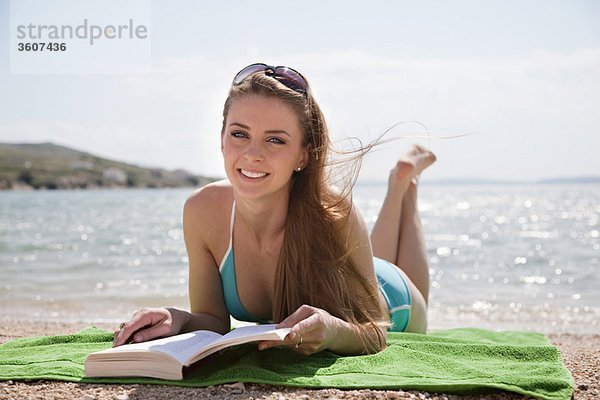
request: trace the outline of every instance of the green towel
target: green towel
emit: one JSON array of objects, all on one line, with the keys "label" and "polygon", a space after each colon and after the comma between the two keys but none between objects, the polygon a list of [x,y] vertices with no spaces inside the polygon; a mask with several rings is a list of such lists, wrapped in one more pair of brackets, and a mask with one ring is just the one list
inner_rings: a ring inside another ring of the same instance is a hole
[{"label": "green towel", "polygon": [[217,356],[202,360],[187,370],[183,381],[169,381],[147,378],[85,378],[83,364],[86,354],[110,347],[112,343],[112,333],[92,327],[72,335],[17,339],[0,345],[0,380],[27,380],[46,379],[93,383],[147,383],[198,387],[233,382],[248,382],[312,388],[335,388],[406,389],[463,394],[481,394],[500,389],[545,399],[571,399],[573,378],[562,362],[560,353],[542,334],[519,332],[498,332],[476,329],[456,329],[434,332],[424,335],[405,333],[388,333],[388,349],[373,355],[346,357],[324,352],[307,357],[299,355],[287,349],[275,349],[259,352],[254,344],[232,348]]}]

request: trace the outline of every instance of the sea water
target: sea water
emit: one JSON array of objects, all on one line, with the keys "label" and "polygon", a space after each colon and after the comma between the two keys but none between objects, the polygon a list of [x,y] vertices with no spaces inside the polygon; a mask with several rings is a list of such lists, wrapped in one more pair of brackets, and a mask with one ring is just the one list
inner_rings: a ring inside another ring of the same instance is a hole
[{"label": "sea water", "polygon": [[[427,245],[431,281],[429,319],[431,329],[465,326],[544,331],[597,332],[600,328],[600,187],[593,185],[424,185],[420,186],[418,203]],[[100,322],[128,319],[133,311],[142,307],[163,306],[188,307],[187,257],[182,233],[182,207],[192,189],[153,189],[26,192],[0,192],[0,318]],[[354,192],[355,202],[371,228],[378,214],[385,192],[385,185],[358,184]]]}]

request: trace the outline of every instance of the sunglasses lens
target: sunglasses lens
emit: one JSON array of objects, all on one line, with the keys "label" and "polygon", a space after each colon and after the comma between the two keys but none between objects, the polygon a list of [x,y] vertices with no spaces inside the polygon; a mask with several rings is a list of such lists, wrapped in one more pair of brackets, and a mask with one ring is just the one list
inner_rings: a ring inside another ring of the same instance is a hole
[{"label": "sunglasses lens", "polygon": [[273,77],[291,89],[298,92],[304,93],[308,90],[308,85],[305,79],[296,71],[290,68],[286,67],[279,67],[275,69],[275,73]]},{"label": "sunglasses lens", "polygon": [[255,63],[257,64],[252,64],[246,67],[236,74],[233,81],[234,86],[243,82],[246,78],[255,73],[259,72],[263,72],[267,75],[277,80],[287,87],[297,92],[306,94],[308,88],[308,84],[302,75],[296,71],[290,68],[282,66],[272,67],[262,63]]},{"label": "sunglasses lens", "polygon": [[243,81],[249,76],[255,73],[265,71],[267,65],[262,63],[255,63],[257,64],[252,64],[244,68],[240,71],[238,72],[234,78],[233,83],[235,85],[239,84]]}]

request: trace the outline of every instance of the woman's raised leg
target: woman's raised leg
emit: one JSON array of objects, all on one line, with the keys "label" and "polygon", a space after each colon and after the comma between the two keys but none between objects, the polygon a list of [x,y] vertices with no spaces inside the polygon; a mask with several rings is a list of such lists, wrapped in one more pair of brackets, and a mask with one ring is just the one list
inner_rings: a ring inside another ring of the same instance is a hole
[{"label": "woman's raised leg", "polygon": [[421,172],[435,161],[435,155],[423,147],[415,144],[407,154],[400,159],[390,174],[387,193],[377,220],[371,232],[371,238],[374,255],[390,262],[400,267],[420,291],[423,297],[427,301],[429,289],[429,273],[426,248],[417,206],[417,181]]}]

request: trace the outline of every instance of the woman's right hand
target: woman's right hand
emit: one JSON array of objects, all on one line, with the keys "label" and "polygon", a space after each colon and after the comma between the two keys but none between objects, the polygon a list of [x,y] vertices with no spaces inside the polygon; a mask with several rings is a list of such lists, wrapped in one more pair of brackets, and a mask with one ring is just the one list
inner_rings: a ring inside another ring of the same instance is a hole
[{"label": "woman's right hand", "polygon": [[186,321],[185,312],[183,311],[171,308],[145,308],[135,312],[131,320],[123,324],[118,331],[115,332],[114,337],[113,348],[131,342],[142,342],[161,337],[171,336],[179,333]]}]

